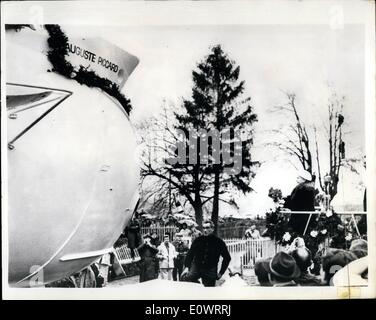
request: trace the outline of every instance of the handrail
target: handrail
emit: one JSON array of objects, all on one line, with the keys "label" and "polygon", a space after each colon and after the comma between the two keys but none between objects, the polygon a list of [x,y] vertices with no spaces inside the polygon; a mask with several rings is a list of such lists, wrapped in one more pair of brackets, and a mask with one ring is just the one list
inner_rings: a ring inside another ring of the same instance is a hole
[{"label": "handrail", "polygon": [[[295,211],[285,210],[281,210],[282,213],[286,213],[301,214],[319,214],[327,212],[325,211]],[[337,212],[335,211],[333,212],[339,215],[344,215],[361,214],[367,214],[367,211],[343,211]]]},{"label": "handrail", "polygon": [[[309,214],[309,218],[308,219],[304,230],[303,235],[305,235],[312,216],[314,214],[319,214],[327,212],[325,211],[287,211],[281,210],[282,213],[299,214]],[[365,211],[341,211],[339,212],[333,212],[336,213],[338,215],[350,215],[352,220],[353,220],[355,228],[357,232],[358,236],[360,236],[360,233],[354,215],[358,215],[367,214],[367,212]]]}]

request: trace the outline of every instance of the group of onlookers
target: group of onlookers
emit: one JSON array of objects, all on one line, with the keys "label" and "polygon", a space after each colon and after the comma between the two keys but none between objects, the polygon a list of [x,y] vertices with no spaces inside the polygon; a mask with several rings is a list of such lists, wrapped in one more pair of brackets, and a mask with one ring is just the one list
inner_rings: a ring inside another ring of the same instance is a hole
[{"label": "group of onlookers", "polygon": [[312,255],[310,250],[305,247],[303,238],[296,238],[291,246],[285,251],[278,252],[274,257],[256,261],[255,266],[255,273],[261,286],[325,286],[334,285],[339,286],[366,284],[368,276],[367,253],[367,241],[360,239],[353,240],[349,250],[330,248],[323,249],[317,253],[321,263],[321,275],[313,275],[310,270],[312,265]]},{"label": "group of onlookers", "polygon": [[[348,250],[328,247],[320,250],[317,244],[311,244],[305,245],[303,237],[307,230],[316,226],[318,220],[313,218],[309,213],[305,214],[304,211],[313,212],[315,209],[314,205],[315,193],[315,176],[304,170],[300,170],[297,180],[297,185],[293,190],[290,195],[283,200],[284,209],[292,210],[288,222],[289,232],[297,237],[287,249],[277,253],[273,258],[258,260],[255,264],[255,273],[261,286],[295,286],[340,285],[355,279],[358,283],[367,282],[367,241],[362,239],[353,240]],[[340,238],[341,230],[339,229],[336,236],[331,237],[331,245],[338,246],[336,242],[336,238]],[[349,276],[344,274],[349,271]],[[338,228],[342,226],[339,224]]]},{"label": "group of onlookers", "polygon": [[137,212],[134,217],[133,221],[137,221],[139,223],[140,227],[152,228],[169,227],[176,227],[180,228],[185,221],[189,220],[190,224],[194,225],[194,219],[187,215],[187,216],[182,217],[182,214],[179,219],[171,213],[166,216],[162,217],[152,216],[151,214],[147,214],[144,212]]},{"label": "group of onlookers", "polygon": [[173,242],[170,241],[171,236],[169,233],[165,233],[162,243],[159,243],[158,239],[155,234],[150,235],[148,234],[144,235],[142,244],[137,248],[141,258],[140,269],[140,282],[151,280],[158,278],[177,281],[180,277],[183,270],[184,260],[189,248],[189,243],[187,239],[183,239],[183,234],[179,232],[175,234],[175,238]]},{"label": "group of onlookers", "polygon": [[[225,242],[214,234],[214,224],[210,221],[203,223],[203,230],[202,234],[195,238],[190,246],[191,239],[188,230],[190,229],[183,228],[176,234],[173,242],[171,242],[171,234],[165,233],[162,243],[158,243],[153,236],[148,234],[143,236],[143,243],[137,248],[141,258],[141,263],[140,282],[151,280],[158,278],[167,280],[197,282],[201,279],[201,283],[205,286],[215,286],[216,280],[219,280],[227,269],[231,258],[226,246]],[[219,273],[217,270],[219,259],[222,256],[222,263]]]},{"label": "group of onlookers", "polygon": [[189,249],[191,241],[189,229],[183,227],[179,232],[175,233],[173,240],[170,233],[166,232],[163,237],[163,241],[161,243],[156,232],[145,234],[143,237],[142,242],[137,248],[139,254],[141,259],[140,268],[140,282],[142,282],[158,278],[178,281],[183,270],[185,257]]}]

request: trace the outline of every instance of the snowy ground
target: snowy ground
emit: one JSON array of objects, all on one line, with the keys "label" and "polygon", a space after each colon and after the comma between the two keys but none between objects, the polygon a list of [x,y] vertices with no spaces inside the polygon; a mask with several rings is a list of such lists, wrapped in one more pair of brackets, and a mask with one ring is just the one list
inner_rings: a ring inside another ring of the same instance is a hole
[{"label": "snowy ground", "polygon": [[158,279],[141,283],[139,283],[139,276],[128,277],[110,282],[106,287],[121,292],[126,295],[131,295],[135,298],[150,299],[226,299],[233,299],[240,293],[247,298],[253,287],[258,285],[256,278],[253,274],[253,270],[247,272],[247,275],[230,277],[225,275],[221,280],[217,281],[216,287],[208,288],[196,283],[170,281]]},{"label": "snowy ground", "polygon": [[309,287],[309,291],[306,287],[289,287],[288,293],[284,287],[264,287],[259,285],[252,269],[246,269],[242,277],[238,276],[230,277],[225,274],[223,278],[218,282],[216,287],[205,287],[201,284],[185,282],[178,282],[158,279],[139,283],[139,276],[130,277],[114,281],[108,284],[108,286],[102,290],[90,290],[90,299],[143,300],[237,300],[302,299],[314,299],[333,298],[337,297],[337,288],[333,287]]},{"label": "snowy ground", "polygon": [[[117,280],[112,281],[108,283],[107,287],[119,287],[129,285],[139,284],[139,276],[137,275],[138,276],[127,277]],[[258,285],[257,279],[255,275],[254,274],[254,270],[252,269],[245,269],[243,273],[242,279],[239,280],[244,280],[247,285],[252,286]],[[223,279],[217,281],[216,286],[223,286],[226,281],[231,282],[227,276],[225,275]]]}]

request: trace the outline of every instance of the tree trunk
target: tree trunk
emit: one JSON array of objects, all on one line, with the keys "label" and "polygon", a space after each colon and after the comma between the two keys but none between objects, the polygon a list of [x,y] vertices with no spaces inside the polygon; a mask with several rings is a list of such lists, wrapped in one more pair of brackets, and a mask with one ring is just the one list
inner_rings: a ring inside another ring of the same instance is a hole
[{"label": "tree trunk", "polygon": [[330,193],[330,200],[332,200],[337,193],[338,189],[338,184],[339,180],[338,175],[335,174],[332,179],[332,183],[331,185],[329,195]]},{"label": "tree trunk", "polygon": [[203,210],[201,200],[200,201],[196,201],[194,208],[195,213],[196,223],[198,224],[198,228],[201,232],[202,231],[203,215]]},{"label": "tree trunk", "polygon": [[200,165],[198,161],[198,164],[194,166],[194,172],[193,176],[194,182],[194,203],[193,205],[195,213],[196,222],[198,225],[199,230],[202,231],[203,213],[203,205],[200,193],[200,181],[199,177],[200,171]]},{"label": "tree trunk", "polygon": [[218,226],[219,206],[219,200],[220,180],[220,173],[218,169],[218,167],[215,171],[214,176],[214,193],[213,202],[212,221],[214,224],[214,232],[217,236]]}]

